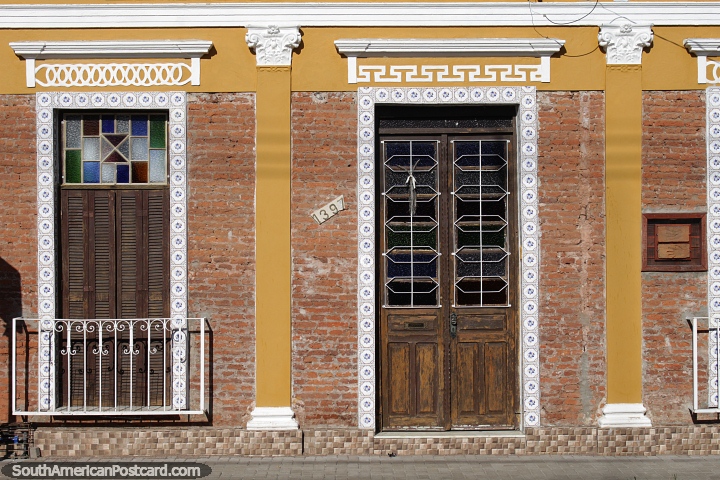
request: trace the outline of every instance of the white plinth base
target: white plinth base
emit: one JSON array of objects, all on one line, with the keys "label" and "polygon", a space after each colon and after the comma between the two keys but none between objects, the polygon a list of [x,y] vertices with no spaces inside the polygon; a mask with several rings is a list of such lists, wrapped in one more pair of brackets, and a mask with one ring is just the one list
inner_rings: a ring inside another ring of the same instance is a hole
[{"label": "white plinth base", "polygon": [[598,424],[600,428],[621,427],[651,427],[651,422],[649,418],[645,416],[646,408],[641,404],[631,404],[619,403],[617,404],[607,404],[603,409],[603,416],[599,419]]},{"label": "white plinth base", "polygon": [[247,430],[296,430],[300,427],[294,417],[294,413],[290,407],[256,407],[251,413],[252,418],[247,425]]}]

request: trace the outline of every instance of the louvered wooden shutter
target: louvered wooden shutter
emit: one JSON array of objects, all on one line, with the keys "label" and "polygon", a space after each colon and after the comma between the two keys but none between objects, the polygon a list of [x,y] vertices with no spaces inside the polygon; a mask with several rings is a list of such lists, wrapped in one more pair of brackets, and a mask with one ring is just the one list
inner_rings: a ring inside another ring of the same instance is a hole
[{"label": "louvered wooden shutter", "polygon": [[114,192],[110,191],[75,190],[63,190],[61,195],[62,209],[62,242],[64,246],[62,251],[63,275],[63,306],[62,317],[67,318],[115,318],[115,263]]}]

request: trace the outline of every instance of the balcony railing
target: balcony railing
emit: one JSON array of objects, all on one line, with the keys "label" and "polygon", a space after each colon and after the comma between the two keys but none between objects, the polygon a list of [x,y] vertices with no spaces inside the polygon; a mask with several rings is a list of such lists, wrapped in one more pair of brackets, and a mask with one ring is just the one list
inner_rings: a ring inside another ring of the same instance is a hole
[{"label": "balcony railing", "polygon": [[204,414],[205,410],[206,322],[204,318],[90,319],[36,319],[14,318],[12,334],[12,409],[14,415],[90,415],[95,416]]},{"label": "balcony railing", "polygon": [[[720,380],[718,366],[718,353],[720,334],[720,322],[712,322],[706,317],[687,318],[692,328],[693,364],[693,414],[720,414],[720,405],[718,401],[718,387]],[[704,396],[707,400],[699,400]]]}]

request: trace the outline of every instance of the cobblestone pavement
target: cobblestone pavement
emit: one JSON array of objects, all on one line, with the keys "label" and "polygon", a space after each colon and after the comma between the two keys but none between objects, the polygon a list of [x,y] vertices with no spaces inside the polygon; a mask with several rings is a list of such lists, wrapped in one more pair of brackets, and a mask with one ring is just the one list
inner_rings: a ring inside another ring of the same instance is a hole
[{"label": "cobblestone pavement", "polygon": [[[103,462],[149,462],[160,464],[171,462],[193,462],[202,463],[212,468],[210,479],[388,479],[396,480],[405,479],[419,480],[484,478],[491,479],[535,480],[546,479],[625,479],[634,480],[657,479],[667,480],[686,479],[720,479],[720,456],[597,457],[585,456],[487,456],[459,455],[455,456],[400,456],[391,458],[378,456],[322,456],[253,458],[249,457],[174,457],[160,458],[132,457],[108,459],[104,458],[76,458],[71,460],[81,464]],[[68,461],[65,459],[43,458],[39,460],[22,460],[23,466],[30,466],[36,462]],[[10,461],[3,461],[2,466]]]}]

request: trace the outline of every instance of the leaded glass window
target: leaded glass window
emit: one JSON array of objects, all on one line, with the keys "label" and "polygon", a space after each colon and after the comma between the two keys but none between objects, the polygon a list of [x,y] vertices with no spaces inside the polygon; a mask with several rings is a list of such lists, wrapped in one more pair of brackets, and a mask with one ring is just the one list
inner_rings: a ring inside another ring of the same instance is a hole
[{"label": "leaded glass window", "polygon": [[163,113],[136,113],[104,114],[66,114],[63,119],[63,184],[100,184],[111,185],[134,184],[165,184],[167,175],[167,115]]}]

